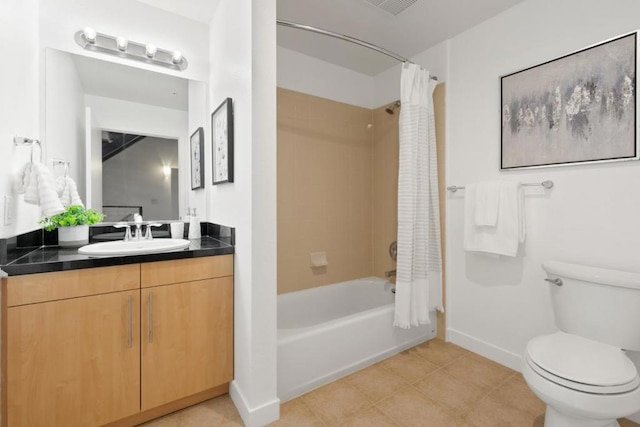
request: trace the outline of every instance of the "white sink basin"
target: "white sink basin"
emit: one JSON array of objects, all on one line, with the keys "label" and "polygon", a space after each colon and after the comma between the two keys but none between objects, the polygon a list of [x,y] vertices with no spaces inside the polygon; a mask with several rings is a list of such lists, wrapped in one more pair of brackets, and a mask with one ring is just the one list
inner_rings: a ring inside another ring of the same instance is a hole
[{"label": "white sink basin", "polygon": [[155,239],[151,240],[114,241],[97,243],[83,246],[78,249],[79,254],[94,256],[118,256],[144,254],[170,252],[187,248],[190,244],[189,240],[181,239]]}]

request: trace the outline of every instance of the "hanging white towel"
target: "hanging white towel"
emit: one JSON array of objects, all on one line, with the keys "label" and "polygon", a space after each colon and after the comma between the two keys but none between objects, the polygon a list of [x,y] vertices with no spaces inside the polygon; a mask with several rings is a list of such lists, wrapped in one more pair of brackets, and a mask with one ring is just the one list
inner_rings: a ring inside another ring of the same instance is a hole
[{"label": "hanging white towel", "polygon": [[468,184],[465,188],[464,240],[464,249],[467,251],[488,253],[513,257],[517,255],[519,244],[524,242],[526,235],[526,228],[524,210],[524,196],[519,182],[511,182],[505,181],[500,184],[499,206],[496,226],[479,226],[475,224],[476,201],[477,184]]},{"label": "hanging white towel", "polygon": [[497,223],[501,188],[501,181],[486,181],[476,184],[475,195],[475,226],[496,226]]},{"label": "hanging white towel", "polygon": [[84,206],[84,205],[79,195],[77,190],[77,186],[75,182],[71,177],[67,176],[61,176],[56,179],[56,187],[57,193],[63,206],[78,205]]},{"label": "hanging white towel", "polygon": [[19,194],[24,194],[24,201],[30,204],[39,205],[42,209],[43,215],[47,217],[64,211],[64,208],[60,201],[57,193],[53,176],[50,170],[40,162],[30,162],[25,165],[22,172],[21,177],[15,188]]},{"label": "hanging white towel", "polygon": [[429,312],[435,309],[442,309],[442,286],[439,208],[435,127],[432,98],[435,82],[430,79],[429,72],[414,64],[405,64],[402,69],[401,83],[400,144],[398,195],[398,220],[396,293],[394,326],[405,328],[430,323]]}]

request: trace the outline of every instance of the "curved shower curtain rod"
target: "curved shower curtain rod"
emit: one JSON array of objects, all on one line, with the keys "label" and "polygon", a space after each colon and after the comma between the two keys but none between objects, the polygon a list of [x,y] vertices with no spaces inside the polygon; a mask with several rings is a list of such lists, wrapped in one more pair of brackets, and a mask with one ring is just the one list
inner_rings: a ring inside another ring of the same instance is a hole
[{"label": "curved shower curtain rod", "polygon": [[[349,36],[311,26],[282,20],[276,20],[277,25],[303,30],[347,41],[354,44],[359,45],[378,52],[404,63],[405,62],[414,63],[408,59],[394,53],[371,43]],[[438,81],[437,76],[431,76],[431,79]]]}]

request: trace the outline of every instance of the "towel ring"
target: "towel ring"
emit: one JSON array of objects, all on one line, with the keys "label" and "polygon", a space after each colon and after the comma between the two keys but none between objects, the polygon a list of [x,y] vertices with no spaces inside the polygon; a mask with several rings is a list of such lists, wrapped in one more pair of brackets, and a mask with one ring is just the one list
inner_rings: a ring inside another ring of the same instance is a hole
[{"label": "towel ring", "polygon": [[60,165],[64,165],[64,177],[67,178],[69,173],[70,163],[71,162],[63,160],[57,159],[52,159],[52,163],[54,167]]},{"label": "towel ring", "polygon": [[14,144],[15,146],[24,145],[30,145],[31,147],[30,158],[30,162],[33,163],[33,156],[34,146],[36,145],[39,147],[40,151],[40,160],[42,157],[42,147],[40,141],[37,139],[33,139],[25,137],[15,137],[13,138]]}]

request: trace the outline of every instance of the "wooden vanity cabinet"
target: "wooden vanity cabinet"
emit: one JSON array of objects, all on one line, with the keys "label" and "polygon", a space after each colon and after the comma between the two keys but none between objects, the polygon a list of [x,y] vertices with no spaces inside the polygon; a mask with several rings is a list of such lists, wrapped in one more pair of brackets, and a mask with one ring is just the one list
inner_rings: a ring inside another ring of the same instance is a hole
[{"label": "wooden vanity cabinet", "polygon": [[[114,420],[132,415],[139,411],[140,342],[139,337],[139,266],[125,266],[11,277],[3,285],[3,300],[8,302],[3,319],[3,379],[6,383],[3,393],[6,400],[2,417],[3,425],[12,427],[33,426],[98,426]],[[82,285],[91,282],[94,290],[104,293],[86,296]],[[115,277],[120,281],[110,283]]]},{"label": "wooden vanity cabinet", "polygon": [[214,258],[199,258],[170,262],[143,264],[141,273],[142,329],[141,348],[142,374],[141,403],[143,411],[181,399],[230,382],[233,376],[233,295],[232,256],[219,256]]},{"label": "wooden vanity cabinet", "polygon": [[88,427],[105,425],[132,426],[226,392],[233,375],[233,255],[218,256],[17,276],[2,279],[2,427],[40,426]]}]

